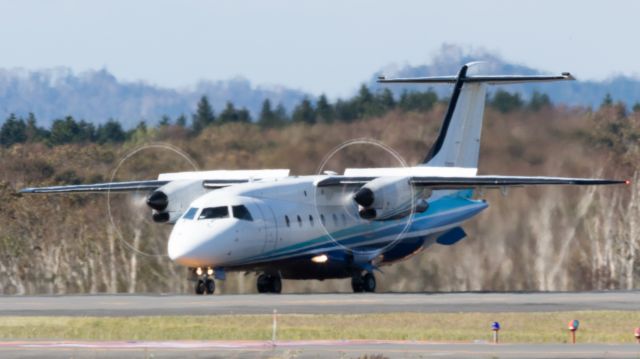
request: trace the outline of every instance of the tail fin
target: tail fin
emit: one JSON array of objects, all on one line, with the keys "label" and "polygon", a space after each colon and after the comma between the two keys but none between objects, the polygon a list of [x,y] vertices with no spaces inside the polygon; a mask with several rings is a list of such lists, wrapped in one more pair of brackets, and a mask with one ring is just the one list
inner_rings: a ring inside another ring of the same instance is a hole
[{"label": "tail fin", "polygon": [[478,164],[480,142],[487,84],[510,84],[532,82],[567,80],[575,79],[568,73],[557,76],[467,76],[467,69],[473,64],[465,64],[460,70],[457,76],[390,79],[379,78],[380,83],[454,83],[454,89],[438,137],[423,161],[422,165],[437,167],[454,167],[477,168]]}]

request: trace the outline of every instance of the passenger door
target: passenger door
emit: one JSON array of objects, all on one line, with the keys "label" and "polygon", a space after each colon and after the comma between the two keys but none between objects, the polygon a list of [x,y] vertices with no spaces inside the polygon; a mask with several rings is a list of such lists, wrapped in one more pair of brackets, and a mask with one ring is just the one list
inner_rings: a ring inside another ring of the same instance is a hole
[{"label": "passenger door", "polygon": [[271,208],[271,207],[264,203],[259,203],[258,206],[262,216],[264,225],[262,230],[263,230],[265,239],[263,248],[262,253],[267,252],[276,248],[278,240],[278,228],[275,214]]}]

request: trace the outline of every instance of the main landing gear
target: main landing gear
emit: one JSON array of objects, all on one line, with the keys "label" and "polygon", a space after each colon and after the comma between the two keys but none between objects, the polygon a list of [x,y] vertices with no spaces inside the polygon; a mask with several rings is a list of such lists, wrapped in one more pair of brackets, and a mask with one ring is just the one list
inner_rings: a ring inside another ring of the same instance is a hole
[{"label": "main landing gear", "polygon": [[200,268],[196,268],[198,269],[194,269],[193,273],[196,278],[195,289],[195,294],[202,295],[206,294],[211,295],[215,292],[215,282],[212,277],[213,273],[213,269],[208,269],[204,271]]},{"label": "main landing gear", "polygon": [[277,294],[281,293],[282,285],[280,277],[272,275],[266,274],[261,274],[257,280],[257,289],[259,293],[277,293]]},{"label": "main landing gear", "polygon": [[351,282],[354,293],[369,292],[374,292],[376,288],[376,281],[375,276],[371,273],[366,273],[364,276],[357,272],[352,278],[352,282]]}]

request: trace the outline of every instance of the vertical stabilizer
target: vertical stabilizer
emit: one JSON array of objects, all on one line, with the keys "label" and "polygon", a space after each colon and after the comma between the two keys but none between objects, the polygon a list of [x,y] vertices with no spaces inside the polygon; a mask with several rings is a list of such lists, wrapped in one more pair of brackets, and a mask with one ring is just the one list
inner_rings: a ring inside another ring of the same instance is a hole
[{"label": "vertical stabilizer", "polygon": [[466,64],[460,71],[455,86],[438,138],[425,157],[423,164],[429,166],[478,168],[479,151],[486,92],[486,85],[482,83],[464,83],[468,66]]},{"label": "vertical stabilizer", "polygon": [[543,82],[569,80],[574,80],[570,73],[564,73],[550,76],[542,75],[521,76],[517,75],[494,75],[467,76],[467,69],[473,64],[465,64],[460,70],[457,76],[447,76],[391,79],[381,78],[377,81],[384,83],[424,84],[447,83],[455,85],[438,137],[422,162],[422,166],[439,167],[456,167],[477,169],[478,165],[481,134],[486,94],[486,86],[490,84],[513,84],[533,82]]}]

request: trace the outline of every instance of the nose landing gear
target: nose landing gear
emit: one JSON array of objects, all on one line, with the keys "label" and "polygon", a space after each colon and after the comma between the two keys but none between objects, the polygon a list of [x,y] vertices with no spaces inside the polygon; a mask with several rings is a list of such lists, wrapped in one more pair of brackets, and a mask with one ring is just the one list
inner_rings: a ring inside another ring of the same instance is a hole
[{"label": "nose landing gear", "polygon": [[371,273],[366,273],[363,277],[359,272],[352,277],[352,282],[351,282],[354,293],[369,292],[374,292],[376,288],[376,281],[375,276]]},{"label": "nose landing gear", "polygon": [[209,295],[213,294],[215,291],[215,282],[213,279],[209,278],[204,278],[206,279],[198,279],[195,286],[195,293],[198,295],[208,294]]},{"label": "nose landing gear", "polygon": [[266,274],[261,274],[257,280],[257,289],[259,293],[274,293],[278,294],[281,292],[282,286],[281,280],[279,276],[272,275]]},{"label": "nose landing gear", "polygon": [[192,273],[196,280],[195,289],[195,294],[200,295],[206,294],[211,295],[215,292],[215,281],[211,276],[214,270],[208,269],[204,271],[200,268],[196,268],[198,269],[194,269]]}]

